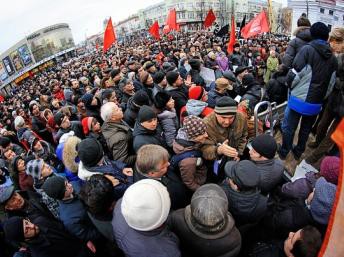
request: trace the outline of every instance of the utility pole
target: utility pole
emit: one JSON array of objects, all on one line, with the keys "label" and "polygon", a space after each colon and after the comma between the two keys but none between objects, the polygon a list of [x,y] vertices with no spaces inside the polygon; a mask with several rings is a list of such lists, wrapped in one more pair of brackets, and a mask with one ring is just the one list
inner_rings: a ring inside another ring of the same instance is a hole
[{"label": "utility pole", "polygon": [[306,0],[306,7],[307,19],[309,16],[309,0]]}]

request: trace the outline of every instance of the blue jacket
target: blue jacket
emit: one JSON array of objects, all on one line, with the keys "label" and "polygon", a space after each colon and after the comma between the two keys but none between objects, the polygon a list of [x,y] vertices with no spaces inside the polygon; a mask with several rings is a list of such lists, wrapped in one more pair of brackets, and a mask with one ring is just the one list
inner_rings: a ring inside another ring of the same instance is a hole
[{"label": "blue jacket", "polygon": [[122,198],[117,203],[113,213],[112,225],[116,241],[119,248],[124,252],[125,256],[130,257],[177,257],[181,256],[179,248],[179,241],[176,235],[170,231],[165,225],[160,228],[152,231],[147,231],[143,232],[135,230],[128,226],[121,212],[121,206]]},{"label": "blue jacket", "polygon": [[321,110],[323,101],[331,92],[335,83],[335,73],[337,69],[337,61],[335,57],[332,53],[329,44],[322,40],[313,40],[308,45],[304,46],[296,56],[293,62],[293,69],[288,74],[287,82],[291,89],[290,95],[288,103],[289,108],[303,115],[317,115]]}]

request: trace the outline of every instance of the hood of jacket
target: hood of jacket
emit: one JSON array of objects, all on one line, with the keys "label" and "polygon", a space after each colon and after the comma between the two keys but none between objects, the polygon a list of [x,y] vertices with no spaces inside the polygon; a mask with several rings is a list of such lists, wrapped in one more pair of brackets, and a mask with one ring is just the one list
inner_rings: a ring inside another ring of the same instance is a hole
[{"label": "hood of jacket", "polygon": [[208,105],[207,103],[199,100],[189,99],[186,105],[186,110],[188,114],[188,115],[192,115],[199,116]]},{"label": "hood of jacket", "polygon": [[127,109],[128,109],[134,112],[138,112],[139,111],[139,107],[134,104],[133,101],[133,97],[130,97],[128,100],[127,105]]},{"label": "hood of jacket", "polygon": [[298,38],[299,38],[307,42],[309,42],[313,39],[312,38],[310,31],[310,27],[302,26],[297,28],[296,28],[293,34],[295,36]]},{"label": "hood of jacket", "polygon": [[82,180],[84,181],[89,179],[92,175],[98,174],[102,174],[99,172],[92,172],[87,169],[80,160],[78,167],[78,177]]},{"label": "hood of jacket", "polygon": [[177,154],[179,154],[183,152],[193,150],[197,148],[198,148],[198,144],[197,144],[194,142],[190,141],[184,129],[185,128],[180,128],[174,141],[173,142],[173,151]]},{"label": "hood of jacket", "polygon": [[164,110],[164,111],[157,115],[160,120],[168,119],[172,119],[176,118],[176,113],[174,109],[174,111]]},{"label": "hood of jacket", "polygon": [[325,42],[327,41],[319,40],[314,40],[309,43],[309,44],[326,60],[331,58],[333,54],[332,53],[329,43]]}]

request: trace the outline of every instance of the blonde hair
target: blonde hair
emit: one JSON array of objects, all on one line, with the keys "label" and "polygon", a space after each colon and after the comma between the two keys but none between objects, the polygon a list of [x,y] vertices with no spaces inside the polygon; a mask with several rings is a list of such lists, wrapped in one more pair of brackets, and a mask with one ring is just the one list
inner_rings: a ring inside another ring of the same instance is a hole
[{"label": "blonde hair", "polygon": [[329,41],[333,41],[342,42],[344,41],[344,27],[333,27],[329,35]]},{"label": "blonde hair", "polygon": [[75,159],[78,155],[76,148],[76,147],[81,141],[81,139],[75,136],[70,136],[66,141],[64,145],[63,152],[63,162],[66,168],[70,170],[73,173],[77,173],[78,171],[78,164],[75,160]]}]

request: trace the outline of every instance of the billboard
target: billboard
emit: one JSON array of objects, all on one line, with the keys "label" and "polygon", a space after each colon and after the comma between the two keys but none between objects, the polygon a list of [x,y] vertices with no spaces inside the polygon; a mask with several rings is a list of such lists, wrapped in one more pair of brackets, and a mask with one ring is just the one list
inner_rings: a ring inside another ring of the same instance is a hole
[{"label": "billboard", "polygon": [[9,55],[16,70],[19,71],[24,67],[24,66],[17,50],[14,51]]},{"label": "billboard", "polygon": [[13,65],[9,57],[10,56],[6,56],[2,61],[6,71],[9,76],[13,75],[15,72]]},{"label": "billboard", "polygon": [[0,64],[0,83],[1,85],[1,81],[5,81],[8,76],[5,69],[4,65],[1,63]]},{"label": "billboard", "polygon": [[293,12],[291,8],[283,8],[281,12],[281,17],[282,33],[290,35],[292,31],[292,18]]},{"label": "billboard", "polygon": [[31,63],[32,63],[32,60],[31,55],[28,48],[26,44],[25,44],[18,48],[18,50],[19,54],[22,61],[24,65],[25,66],[26,66]]}]

